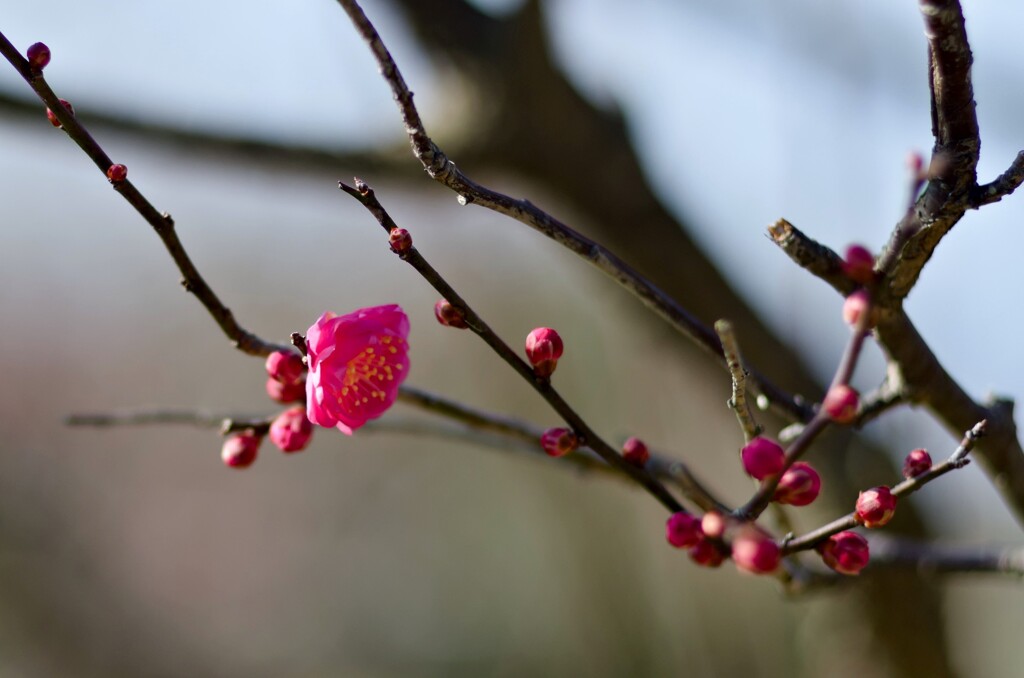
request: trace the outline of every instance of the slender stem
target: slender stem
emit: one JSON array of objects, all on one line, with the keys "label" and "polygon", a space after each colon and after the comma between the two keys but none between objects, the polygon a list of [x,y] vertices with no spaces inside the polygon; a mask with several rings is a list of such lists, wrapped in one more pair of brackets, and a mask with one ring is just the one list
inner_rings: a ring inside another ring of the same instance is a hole
[{"label": "slender stem", "polygon": [[[186,252],[176,232],[173,220],[168,213],[160,213],[128,179],[113,184],[113,188],[150,224],[162,242],[181,273],[181,283],[185,290],[192,293],[203,305],[235,347],[248,354],[264,356],[276,350],[290,350],[287,346],[267,342],[245,329],[236,321],[232,312],[219,298],[202,277]],[[41,72],[33,67],[0,32],[0,51],[15,68],[54,114],[67,134],[89,157],[104,176],[113,161],[74,115],[67,110],[46,82]]]},{"label": "slender stem", "polygon": [[[450,304],[461,312],[469,328],[536,390],[566,422],[573,430],[582,445],[588,445],[607,463],[633,479],[673,513],[683,510],[679,503],[658,480],[645,470],[636,467],[624,460],[620,454],[600,437],[562,397],[553,387],[548,379],[536,377],[531,366],[506,344],[427,261],[413,246],[398,255],[419,272]],[[362,204],[386,231],[390,231],[398,226],[377,199],[372,189],[360,180],[356,179],[354,188],[339,181],[339,188]]]},{"label": "slender stem", "polygon": [[732,395],[728,402],[729,407],[733,410],[743,432],[745,441],[748,442],[758,435],[762,429],[756,422],[746,397],[746,384],[747,372],[743,363],[739,347],[732,324],[728,321],[723,319],[716,322],[714,327],[720,341],[731,378],[732,386]]},{"label": "slender stem", "polygon": [[[899,498],[916,492],[927,484],[951,471],[964,467],[970,462],[968,455],[974,447],[977,440],[986,434],[987,421],[982,421],[966,432],[959,446],[946,461],[934,466],[928,471],[918,476],[905,480],[891,488],[892,495]],[[783,544],[783,553],[787,554],[812,548],[825,539],[844,530],[852,529],[860,524],[855,511],[844,516],[804,535],[790,540]]]},{"label": "slender stem", "polygon": [[[613,253],[589,239],[526,200],[518,200],[478,184],[464,174],[429,137],[413,100],[413,96],[398,67],[377,31],[355,0],[337,0],[372,52],[397,104],[415,155],[429,176],[456,192],[463,203],[475,203],[511,217],[531,227],[574,252],[614,279],[675,328],[698,345],[724,361],[722,348],[714,332],[667,294]],[[755,391],[764,395],[772,407],[791,420],[807,421],[814,415],[805,404],[774,384],[755,370],[751,369],[750,376]]]}]

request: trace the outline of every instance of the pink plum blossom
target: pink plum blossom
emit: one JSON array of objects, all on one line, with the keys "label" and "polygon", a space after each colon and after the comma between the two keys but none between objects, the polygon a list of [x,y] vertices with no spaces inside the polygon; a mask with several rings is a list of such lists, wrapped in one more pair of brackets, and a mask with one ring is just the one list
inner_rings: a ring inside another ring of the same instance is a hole
[{"label": "pink plum blossom", "polygon": [[409,372],[408,343],[409,321],[403,310],[396,304],[360,309],[340,317],[327,311],[307,331],[306,344],[308,353],[307,402],[307,415],[310,421],[323,427],[336,427],[348,436],[369,420],[380,417],[396,400],[399,388]]}]

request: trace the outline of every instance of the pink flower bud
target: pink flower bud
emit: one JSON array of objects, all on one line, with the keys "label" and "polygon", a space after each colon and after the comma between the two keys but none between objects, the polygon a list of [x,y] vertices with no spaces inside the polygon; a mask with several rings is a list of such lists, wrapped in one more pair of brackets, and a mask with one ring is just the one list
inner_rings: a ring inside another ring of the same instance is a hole
[{"label": "pink flower bud", "polygon": [[[62,127],[62,125],[53,111],[48,108],[47,111],[47,118],[54,127]],[[74,110],[72,105],[66,100],[60,99],[60,103],[64,106],[71,115],[74,116]]]},{"label": "pink flower bud", "polygon": [[847,297],[843,305],[842,313],[844,321],[852,327],[856,326],[859,322],[861,317],[866,313],[871,313],[868,322],[867,329],[873,327],[875,323],[875,319],[871,309],[870,296],[866,290],[859,289]]},{"label": "pink flower bud", "polygon": [[534,369],[535,374],[540,377],[549,377],[554,371],[563,352],[563,343],[557,332],[550,328],[543,327],[532,330],[526,338],[525,347],[527,357]]},{"label": "pink flower bud", "polygon": [[796,506],[806,506],[813,502],[820,493],[821,485],[821,480],[819,475],[811,465],[805,462],[796,462],[782,475],[774,495],[773,500],[781,504]]},{"label": "pink flower bud", "polygon": [[231,436],[223,443],[221,455],[222,460],[228,467],[241,469],[249,466],[255,461],[261,441],[261,437],[248,433]]},{"label": "pink flower bud", "polygon": [[846,251],[843,265],[843,269],[846,275],[852,280],[863,285],[867,285],[874,280],[874,258],[870,251],[864,247],[859,245],[850,245]]},{"label": "pink flower bud", "polygon": [[266,385],[266,391],[270,398],[280,403],[285,404],[299,401],[306,395],[306,388],[304,382],[300,382],[293,384],[284,384],[273,378],[268,378]]},{"label": "pink flower bud", "polygon": [[722,539],[728,526],[728,521],[722,514],[716,511],[709,511],[703,515],[701,523],[701,529],[704,535],[711,539]]},{"label": "pink flower bud", "polygon": [[780,549],[773,539],[756,529],[751,528],[743,531],[732,543],[732,557],[737,567],[744,571],[755,574],[765,574],[770,573],[777,569],[781,560]]},{"label": "pink flower bud", "polygon": [[272,423],[269,430],[269,436],[272,442],[284,452],[290,453],[303,450],[308,444],[312,436],[313,426],[307,417],[305,407],[301,406],[289,409],[278,415]]},{"label": "pink flower bud", "polygon": [[306,369],[301,356],[295,352],[287,351],[275,351],[268,356],[265,365],[266,371],[271,378],[283,384],[301,384]]},{"label": "pink flower bud", "polygon": [[902,474],[904,478],[909,479],[916,477],[930,470],[932,466],[932,459],[926,450],[920,448],[911,451],[907,456],[903,465]]},{"label": "pink flower bud", "polygon": [[830,418],[837,423],[844,424],[852,422],[856,417],[859,404],[859,395],[857,391],[849,386],[843,384],[830,388],[823,401],[822,406]]},{"label": "pink flower bud", "polygon": [[869,563],[869,546],[867,540],[857,533],[850,531],[843,531],[831,536],[817,547],[825,564],[837,572],[848,575],[857,575]]},{"label": "pink flower bud", "polygon": [[912,151],[907,153],[906,161],[906,165],[909,172],[915,177],[919,177],[922,173],[924,166],[924,159],[921,153],[914,151]]},{"label": "pink flower bud", "polygon": [[700,539],[697,544],[690,548],[688,552],[690,558],[697,564],[706,567],[714,568],[720,566],[725,559],[724,555],[717,544],[709,539]]},{"label": "pink flower bud", "polygon": [[124,181],[127,176],[127,169],[125,165],[121,164],[113,164],[108,168],[107,173],[108,180],[112,183],[119,183]]},{"label": "pink flower bud", "polygon": [[389,237],[390,246],[393,252],[398,253],[403,253],[408,251],[412,246],[412,239],[410,234],[405,228],[392,228]]},{"label": "pink flower bud", "polygon": [[666,539],[673,546],[677,548],[688,548],[696,545],[702,539],[701,520],[693,515],[684,511],[680,511],[670,516],[666,522]]},{"label": "pink flower bud", "polygon": [[622,450],[623,456],[627,461],[635,466],[642,468],[648,462],[650,455],[647,447],[640,439],[631,437],[625,441]]},{"label": "pink flower bud", "polygon": [[578,446],[578,440],[574,432],[566,428],[550,428],[543,433],[540,440],[542,448],[549,456],[556,457],[561,457],[575,450]]},{"label": "pink flower bud", "polygon": [[782,448],[777,442],[762,436],[756,436],[741,449],[741,458],[745,471],[755,479],[762,480],[767,477],[779,473],[785,464],[785,454]]},{"label": "pink flower bud", "polygon": [[887,486],[879,486],[860,493],[856,505],[856,516],[858,521],[868,528],[880,527],[888,523],[894,515],[897,501],[897,497],[893,495]]},{"label": "pink flower bud", "polygon": [[36,68],[41,70],[47,66],[51,59],[51,52],[47,45],[41,42],[38,42],[31,45],[28,49],[26,53],[27,58],[31,65]]},{"label": "pink flower bud", "polygon": [[445,326],[461,329],[466,329],[468,326],[462,313],[445,299],[441,299],[435,305],[435,315],[439,323]]}]

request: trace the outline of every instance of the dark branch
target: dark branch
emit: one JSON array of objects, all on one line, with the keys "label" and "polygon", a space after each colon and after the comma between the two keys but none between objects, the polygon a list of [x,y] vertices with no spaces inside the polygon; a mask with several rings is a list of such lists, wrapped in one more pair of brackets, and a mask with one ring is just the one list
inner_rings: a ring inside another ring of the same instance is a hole
[{"label": "dark branch", "polygon": [[978,186],[971,192],[970,205],[975,208],[988,204],[994,203],[1011,194],[1024,182],[1024,151],[1020,151],[1017,155],[1008,169],[992,182],[984,185]]},{"label": "dark branch", "polygon": [[[713,330],[702,323],[667,294],[614,254],[526,200],[518,200],[478,184],[461,172],[428,135],[413,101],[413,95],[378,33],[355,0],[338,0],[373,53],[397,103],[415,155],[430,177],[456,192],[464,202],[475,203],[511,217],[531,227],[569,249],[614,279],[674,327],[701,347],[724,361],[721,347]],[[770,404],[794,420],[807,421],[814,415],[804,404],[773,384],[758,372],[751,370],[751,378],[758,392],[766,396]]]},{"label": "dark branch", "polygon": [[[239,350],[252,355],[267,355],[275,350],[290,350],[285,346],[269,343],[243,328],[235,319],[230,309],[224,305],[202,277],[186,252],[176,232],[170,215],[158,211],[129,180],[113,183],[114,189],[151,225],[177,266],[182,276],[181,285],[201,302],[225,334]],[[55,115],[68,135],[89,157],[105,177],[113,162],[84,127],[62,104],[38,70],[33,69],[1,32],[0,34],[0,51],[15,68]]]},{"label": "dark branch", "polygon": [[[398,255],[416,269],[450,304],[461,312],[469,328],[476,334],[542,396],[573,430],[582,444],[590,447],[608,464],[631,478],[644,488],[671,512],[681,511],[683,506],[649,473],[626,462],[618,452],[602,439],[562,397],[553,387],[549,380],[536,377],[531,366],[518,356],[420,254],[414,246]],[[377,199],[369,186],[357,179],[355,189],[339,181],[339,188],[362,204],[386,231],[390,232],[398,226]]]},{"label": "dark branch", "polygon": [[[987,423],[982,420],[965,433],[960,445],[946,461],[933,467],[924,474],[905,480],[891,488],[892,495],[901,498],[919,490],[927,484],[951,471],[962,468],[969,463],[968,455],[974,448],[977,440],[985,435]],[[783,545],[783,552],[787,554],[812,548],[825,539],[844,530],[852,529],[860,524],[854,511],[845,516],[797,538],[786,541]]]}]

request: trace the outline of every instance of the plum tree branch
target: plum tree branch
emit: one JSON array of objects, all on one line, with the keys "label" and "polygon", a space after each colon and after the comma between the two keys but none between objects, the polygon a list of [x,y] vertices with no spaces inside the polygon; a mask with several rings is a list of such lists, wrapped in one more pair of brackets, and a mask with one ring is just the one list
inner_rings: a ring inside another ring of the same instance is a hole
[{"label": "plum tree branch", "polygon": [[[429,176],[457,193],[464,203],[475,203],[520,221],[569,249],[614,279],[675,328],[704,349],[724,361],[721,345],[714,332],[662,290],[613,253],[526,200],[515,199],[477,183],[464,174],[434,142],[428,134],[413,100],[413,96],[398,67],[377,31],[355,0],[338,0],[376,59],[382,75],[390,88],[397,104],[415,155]],[[772,406],[793,420],[808,421],[813,415],[806,405],[771,382],[757,371],[751,370],[750,377],[757,392],[764,395]]]},{"label": "plum tree branch", "polygon": [[[455,308],[461,313],[468,327],[540,394],[573,430],[582,445],[588,445],[607,463],[632,479],[644,488],[672,513],[683,510],[678,501],[650,473],[627,462],[618,452],[602,439],[562,397],[546,378],[536,377],[531,366],[509,347],[427,261],[413,246],[398,255],[408,263]],[[388,233],[398,226],[377,199],[371,188],[360,180],[355,179],[355,188],[339,181],[339,188],[364,206]]]},{"label": "plum tree branch", "polygon": [[[248,354],[264,356],[276,350],[289,350],[284,346],[267,342],[240,326],[231,311],[212,290],[189,257],[176,232],[174,222],[169,214],[159,212],[130,180],[113,182],[113,187],[153,228],[181,273],[181,283],[185,290],[192,293],[203,305],[235,347]],[[0,32],[0,51],[54,114],[66,133],[86,154],[105,176],[113,161],[74,115],[67,110],[47,83],[39,70],[31,66],[4,35]]]}]

